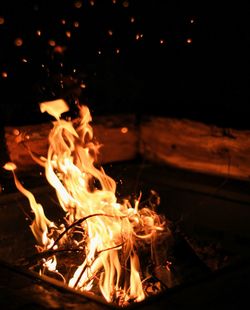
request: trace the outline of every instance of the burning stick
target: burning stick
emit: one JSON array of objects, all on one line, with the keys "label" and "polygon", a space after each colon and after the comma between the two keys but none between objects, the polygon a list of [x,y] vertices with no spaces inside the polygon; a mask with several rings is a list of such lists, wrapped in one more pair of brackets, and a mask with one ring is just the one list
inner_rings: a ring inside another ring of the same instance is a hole
[{"label": "burning stick", "polygon": [[54,242],[53,246],[52,244],[52,249],[53,249],[55,245],[59,242],[68,231],[77,226],[81,224],[88,219],[95,216],[105,216],[115,218],[117,217],[112,215],[100,213],[98,214],[92,214],[78,220],[73,223],[64,230]]},{"label": "burning stick", "polygon": [[[135,200],[134,206],[127,200],[119,204],[115,195],[116,189],[116,184],[114,180],[105,174],[103,168],[96,168],[95,162],[100,146],[93,142],[93,130],[89,123],[92,119],[89,110],[86,106],[79,106],[80,121],[76,122],[67,121],[61,118],[61,114],[69,110],[63,99],[41,104],[41,111],[50,113],[56,120],[53,124],[54,126],[49,135],[49,146],[47,159],[41,164],[45,167],[45,174],[48,181],[55,189],[60,205],[65,213],[65,224],[58,225],[52,222],[46,217],[42,206],[37,203],[33,194],[23,187],[14,173],[16,166],[12,163],[5,164],[5,168],[12,171],[17,188],[28,198],[35,217],[31,227],[33,233],[38,243],[39,256],[31,258],[41,261],[39,273],[48,271],[58,273],[70,287],[84,291],[93,291],[93,287],[97,286],[107,302],[116,301],[123,304],[132,301],[142,301],[145,297],[142,280],[144,272],[141,268],[139,248],[149,244],[150,259],[157,265],[156,244],[159,233],[165,233],[168,229],[164,219],[157,215],[155,211],[147,207],[140,208],[140,198]],[[61,267],[59,254],[73,253],[77,253],[78,258],[73,265]]]}]

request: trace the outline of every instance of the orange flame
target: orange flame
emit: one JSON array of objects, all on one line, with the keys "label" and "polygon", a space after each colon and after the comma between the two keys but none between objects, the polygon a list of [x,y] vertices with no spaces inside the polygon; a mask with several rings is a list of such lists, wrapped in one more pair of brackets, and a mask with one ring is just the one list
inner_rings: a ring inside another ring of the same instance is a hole
[{"label": "orange flame", "polygon": [[[70,287],[82,290],[91,290],[94,284],[98,281],[99,288],[106,301],[111,302],[116,297],[122,295],[124,300],[142,301],[145,297],[142,282],[142,277],[137,249],[139,240],[150,243],[159,231],[163,231],[165,223],[155,212],[147,208],[139,209],[140,197],[134,202],[134,207],[128,200],[118,203],[116,196],[116,182],[107,175],[102,168],[98,169],[94,164],[99,151],[100,145],[93,142],[93,130],[89,124],[92,120],[89,109],[85,106],[79,106],[80,117],[73,122],[62,119],[61,114],[69,110],[67,104],[62,100],[51,101],[40,104],[41,111],[50,113],[56,120],[49,136],[48,156],[44,163],[46,178],[55,190],[61,206],[65,213],[65,224],[58,227],[46,217],[42,206],[37,203],[33,194],[23,187],[17,178],[14,171],[16,167],[13,163],[7,163],[4,168],[12,171],[17,189],[27,197],[35,216],[31,229],[39,245],[39,251],[54,250],[67,246],[72,240],[74,233],[78,233],[78,238],[73,241],[78,247],[85,249],[81,262],[75,269],[71,276],[65,280]],[[57,262],[55,256],[50,256],[48,260],[42,265],[49,270],[57,272]]]}]

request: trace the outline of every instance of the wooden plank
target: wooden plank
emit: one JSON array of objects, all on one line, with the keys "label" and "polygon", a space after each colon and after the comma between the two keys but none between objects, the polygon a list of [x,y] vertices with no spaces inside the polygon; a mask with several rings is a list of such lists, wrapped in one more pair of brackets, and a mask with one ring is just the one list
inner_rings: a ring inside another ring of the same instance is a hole
[{"label": "wooden plank", "polygon": [[213,174],[230,177],[249,180],[250,176],[250,131],[242,131],[234,129],[228,129],[216,127],[193,121],[184,119],[174,119],[158,117],[149,117],[142,121],[140,128],[140,151],[146,159],[161,162],[173,166],[209,174]]},{"label": "wooden plank", "polygon": [[[113,162],[131,160],[136,157],[138,148],[138,131],[135,124],[135,116],[131,115],[121,115],[117,116],[98,116],[93,124],[94,135],[96,139],[102,146],[100,151],[99,162],[102,164]],[[33,169],[36,165],[21,141],[21,136],[25,135],[29,139],[25,139],[26,143],[35,154],[46,157],[48,146],[48,135],[52,126],[49,122],[44,124],[9,127],[5,127],[5,137],[7,152],[11,161],[15,162],[19,169],[22,170]]]}]

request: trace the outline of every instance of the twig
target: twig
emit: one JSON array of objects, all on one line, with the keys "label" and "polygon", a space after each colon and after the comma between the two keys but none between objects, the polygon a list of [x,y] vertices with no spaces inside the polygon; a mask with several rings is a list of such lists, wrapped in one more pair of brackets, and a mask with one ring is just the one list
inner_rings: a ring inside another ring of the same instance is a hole
[{"label": "twig", "polygon": [[86,220],[92,217],[99,216],[103,216],[115,218],[119,217],[120,218],[124,218],[128,216],[116,216],[107,214],[99,213],[95,213],[97,214],[92,214],[82,218],[76,221],[66,228],[59,236],[54,242],[51,248],[52,249],[61,239],[69,230],[85,221]]},{"label": "twig", "polygon": [[46,259],[51,256],[65,252],[81,252],[84,250],[82,249],[58,249],[56,250],[50,249],[46,251],[45,251],[35,254],[28,258],[24,258],[20,260],[19,261],[19,266],[20,264],[27,267],[34,265],[34,261],[36,261],[36,262],[42,259]]}]

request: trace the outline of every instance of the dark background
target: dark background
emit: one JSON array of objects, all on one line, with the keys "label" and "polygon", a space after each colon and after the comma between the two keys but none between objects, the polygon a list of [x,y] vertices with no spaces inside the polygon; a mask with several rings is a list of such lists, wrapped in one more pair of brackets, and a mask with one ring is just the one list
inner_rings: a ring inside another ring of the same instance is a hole
[{"label": "dark background", "polygon": [[225,127],[250,128],[248,107],[249,103],[249,72],[250,42],[249,11],[240,2],[218,4],[219,1],[198,1],[140,0],[57,0],[51,1],[37,0],[4,1],[0,5],[0,75],[1,95],[0,100],[1,124],[6,125],[23,124],[44,122],[47,118],[39,112],[38,102],[64,97],[72,106],[76,100],[89,106],[93,115],[104,114],[134,113],[139,116],[146,114],[193,119]]}]

